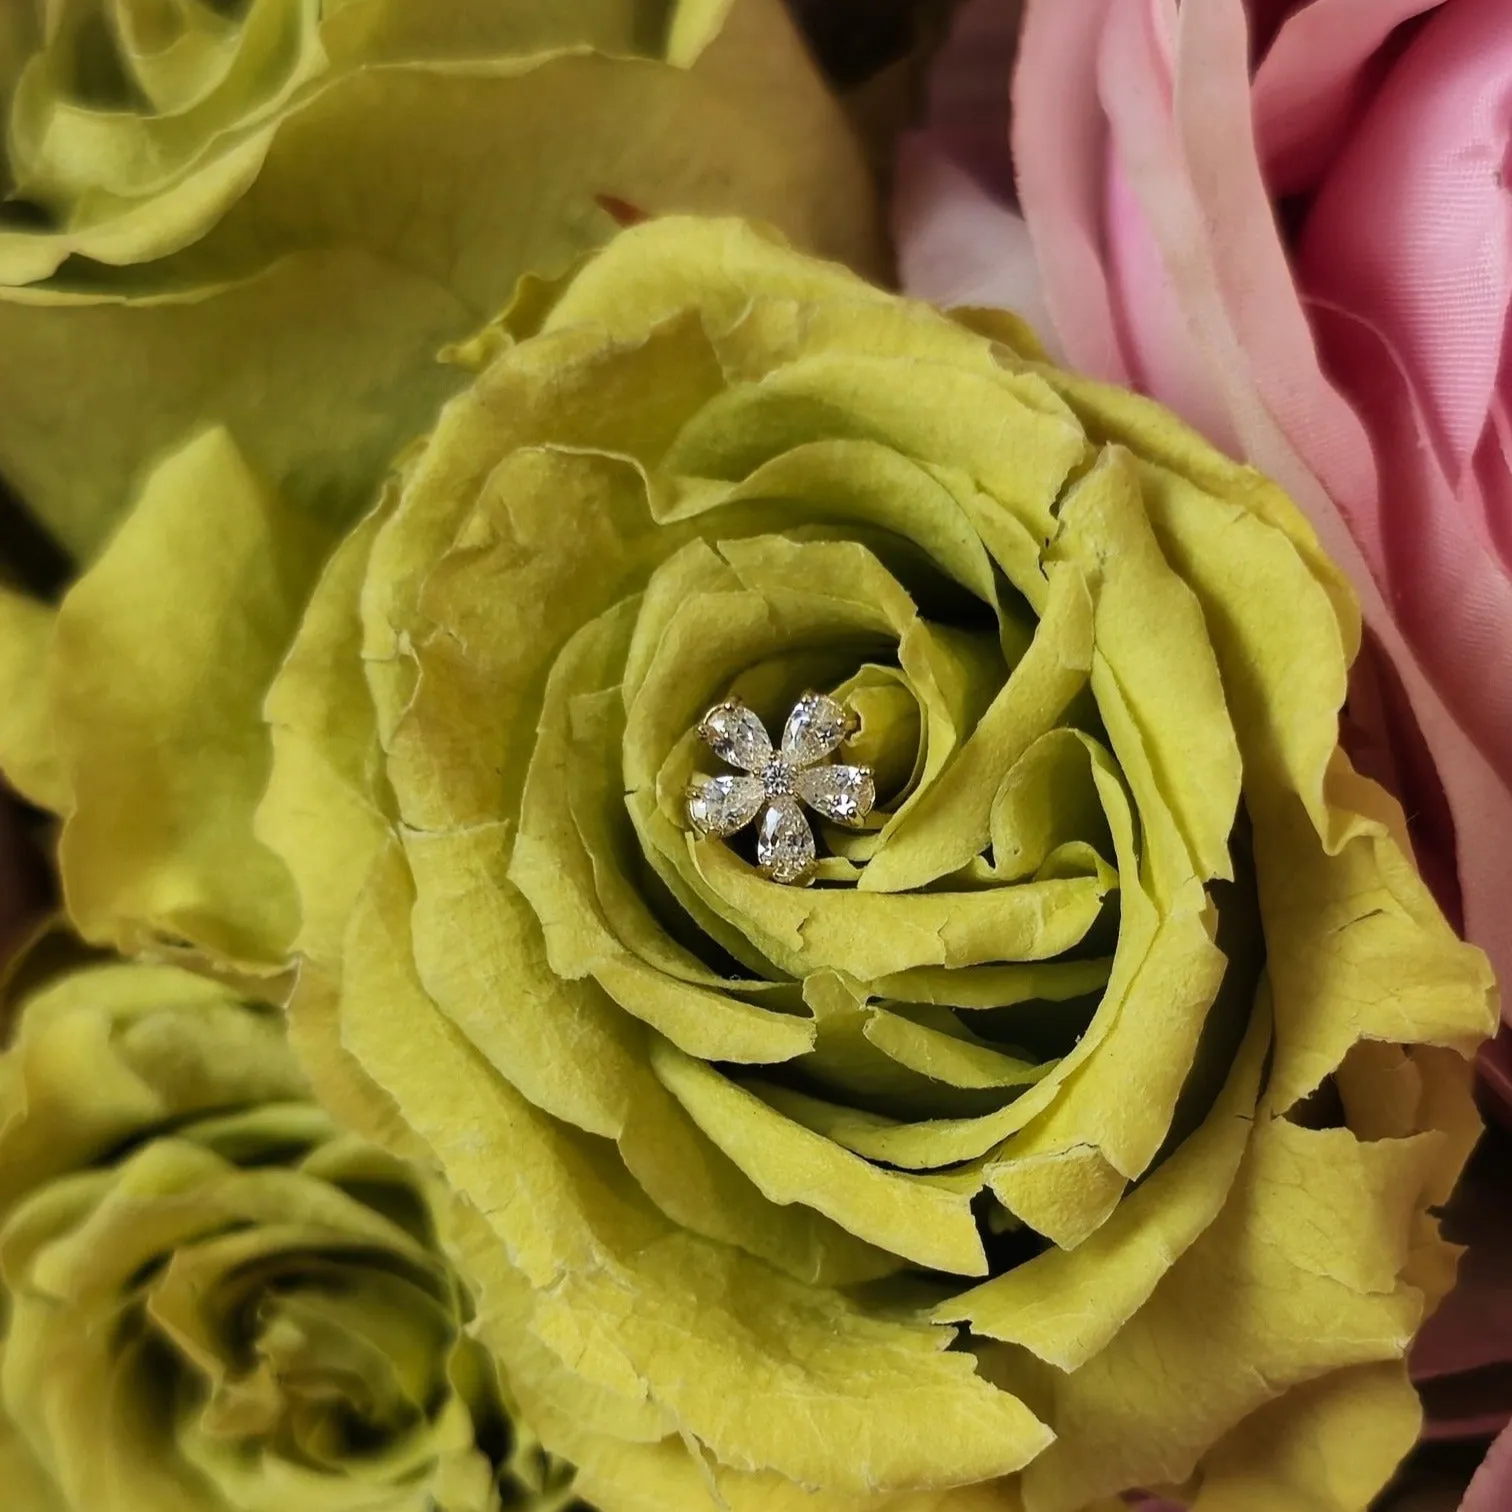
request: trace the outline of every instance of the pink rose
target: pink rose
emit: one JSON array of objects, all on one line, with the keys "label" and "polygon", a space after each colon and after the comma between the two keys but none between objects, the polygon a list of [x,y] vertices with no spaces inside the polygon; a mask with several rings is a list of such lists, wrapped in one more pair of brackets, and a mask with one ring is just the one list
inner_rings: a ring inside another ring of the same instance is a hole
[{"label": "pink rose", "polygon": [[1512,202],[1502,181],[1512,137],[1512,6],[1505,0],[1252,0],[1029,0],[1014,76],[1012,142],[1022,222],[991,191],[1007,179],[1008,49],[1013,45],[1013,0],[970,0],[934,84],[934,128],[904,149],[897,214],[904,279],[913,292],[948,302],[999,303],[1045,314],[1047,335],[1073,366],[1152,393],[1289,488],[1359,589],[1370,634],[1351,704],[1357,760],[1393,781],[1405,799],[1425,869],[1468,932],[1512,982],[1512,363],[1504,349],[1512,296]]},{"label": "pink rose", "polygon": [[1512,1427],[1501,1434],[1478,1471],[1459,1512],[1505,1512],[1512,1504]]}]

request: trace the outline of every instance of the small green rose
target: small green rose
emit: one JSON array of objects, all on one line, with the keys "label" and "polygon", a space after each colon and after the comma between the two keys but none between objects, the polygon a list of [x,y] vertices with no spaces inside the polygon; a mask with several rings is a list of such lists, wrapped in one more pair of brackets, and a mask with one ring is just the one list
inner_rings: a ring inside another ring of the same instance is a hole
[{"label": "small green rose", "polygon": [[[183,950],[272,979],[298,961],[292,1033],[322,1098],[376,1136],[426,1148],[467,1216],[466,1276],[525,1415],[603,1512],[1101,1512],[1134,1487],[1170,1487],[1204,1512],[1363,1512],[1418,1429],[1402,1354],[1455,1270],[1436,1217],[1478,1132],[1466,1059],[1497,1019],[1487,963],[1452,934],[1413,867],[1400,811],[1338,748],[1339,716],[1360,631],[1352,594],[1291,503],[1151,404],[1054,370],[1011,318],[938,314],[734,222],[669,219],[632,229],[559,283],[526,282],[506,316],[458,353],[477,375],[332,553],[221,429],[197,435],[156,472],[108,549],[55,613],[0,598],[12,644],[0,752],[11,778],[64,815],[60,854],[67,904],[89,937],[141,952]],[[769,881],[745,832],[724,840],[689,825],[688,785],[713,759],[696,728],[711,705],[738,697],[774,734],[807,688],[841,699],[860,720],[844,760],[874,770],[875,807],[860,828],[822,822],[814,886]]]},{"label": "small green rose", "polygon": [[557,1512],[571,1502],[570,1473],[511,1423],[491,1359],[470,1333],[470,1304],[442,1250],[435,1191],[405,1162],[337,1129],[309,1097],[274,1014],[244,1004],[223,988],[169,967],[102,965],[75,970],[37,991],[20,1005],[14,1041],[0,1060],[0,1476],[20,1512]]},{"label": "small green rose", "polygon": [[864,265],[876,261],[877,235],[870,185],[858,149],[776,0],[9,0],[0,12],[0,114],[8,164],[0,177],[0,472],[72,551],[92,556],[142,473],[202,413],[231,420],[253,460],[302,506],[331,521],[358,511],[391,456],[463,381],[434,355],[497,311],[523,272],[554,273],[614,230],[616,216],[677,209],[736,210],[769,218],[805,245]]}]

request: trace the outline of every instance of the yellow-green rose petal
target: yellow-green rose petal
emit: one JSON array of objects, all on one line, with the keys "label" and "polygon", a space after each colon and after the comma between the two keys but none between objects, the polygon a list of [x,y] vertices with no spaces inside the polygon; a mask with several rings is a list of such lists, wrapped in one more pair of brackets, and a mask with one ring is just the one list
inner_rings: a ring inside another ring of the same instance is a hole
[{"label": "yellow-green rose petal", "polygon": [[215,982],[175,969],[97,961],[52,975],[41,951],[29,968],[42,985],[20,989],[15,1038],[0,1057],[0,1458],[28,1511],[267,1512],[290,1505],[316,1512],[495,1512],[501,1501],[537,1512],[561,1512],[570,1496],[570,1469],[537,1452],[534,1465],[516,1464],[516,1451],[528,1444],[494,1363],[470,1335],[473,1302],[457,1281],[448,1200],[417,1168],[358,1137],[342,1134],[313,1102],[283,1036],[280,1017]]},{"label": "yellow-green rose petal", "polygon": [[[286,867],[252,834],[251,813],[268,775],[271,753],[261,714],[264,691],[286,650],[328,543],[314,526],[289,510],[248,470],[226,433],[214,431],[191,443],[154,475],[136,510],[95,567],[71,592],[60,610],[50,652],[53,725],[71,800],[59,856],[70,911],[88,937],[134,949],[158,938],[200,946],[254,967],[279,964],[297,925],[296,901]],[[164,781],[163,751],[180,757]],[[170,573],[184,573],[178,590],[164,591]]]},{"label": "yellow-green rose petal", "polygon": [[[1151,405],[1055,371],[1012,320],[940,316],[743,224],[670,217],[630,228],[600,254],[540,272],[451,351],[459,390],[341,542],[251,695],[229,674],[214,686],[268,723],[272,764],[228,794],[223,817],[287,866],[290,1038],[333,1111],[436,1176],[484,1345],[546,1452],[576,1463],[600,1507],[875,1512],[1105,1512],[1139,1490],[1181,1495],[1212,1512],[1363,1511],[1412,1436],[1401,1363],[1417,1326],[1453,1283],[1457,1252],[1438,1219],[1477,1136],[1470,1058],[1497,1018],[1486,962],[1455,938],[1411,866],[1401,811],[1338,750],[1340,712],[1360,625],[1347,587],[1286,498]],[[814,873],[790,886],[765,873],[755,824],[721,837],[692,825],[689,785],[740,765],[780,804],[808,789],[803,760],[871,767],[875,803],[852,824],[813,814]],[[386,1321],[334,1334],[337,1312],[286,1314],[270,1350],[286,1363],[323,1341],[397,1413],[428,1379]],[[145,705],[124,710],[117,742],[169,794],[199,773]],[[744,13],[715,4],[678,8],[674,51],[728,71]],[[790,712],[809,693],[846,708],[823,752],[784,738]],[[213,1320],[181,1286],[161,1303],[178,1339],[208,1362]],[[704,738],[704,714],[735,699],[767,733],[741,750]],[[252,1422],[269,1395],[265,1379],[215,1384],[216,1424]],[[398,208],[382,205],[387,248],[431,273],[453,246],[403,236]],[[167,602],[196,602],[196,556],[155,555]],[[238,491],[246,470],[226,451],[207,457],[201,493]],[[43,672],[50,707],[89,685],[54,659]],[[224,223],[244,229],[268,207],[267,171]],[[298,129],[355,98],[356,84],[320,94]],[[251,575],[218,598],[219,612],[250,616]],[[122,903],[122,924],[157,942],[151,920]],[[196,960],[234,971],[239,958],[201,943]],[[440,95],[409,79],[421,124]]]},{"label": "yellow-green rose petal", "polygon": [[[556,277],[630,218],[674,211],[745,212],[781,226],[803,244],[874,270],[883,262],[872,177],[838,103],[831,98],[779,0],[576,0],[562,5],[256,0],[235,8],[81,0],[48,25],[12,27],[0,44],[0,88],[10,169],[0,177],[17,210],[0,219],[0,467],[42,522],[84,559],[99,551],[140,477],[208,412],[233,428],[253,465],[297,507],[333,524],[357,518],[389,460],[467,380],[434,358],[496,314],[522,276]],[[87,426],[92,442],[82,455],[73,440]]]}]

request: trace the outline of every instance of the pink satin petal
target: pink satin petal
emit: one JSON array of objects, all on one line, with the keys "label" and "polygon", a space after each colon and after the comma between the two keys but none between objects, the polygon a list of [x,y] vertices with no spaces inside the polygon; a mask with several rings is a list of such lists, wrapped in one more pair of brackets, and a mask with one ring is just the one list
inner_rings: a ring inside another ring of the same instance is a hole
[{"label": "pink satin petal", "polygon": [[[1156,396],[1226,451],[1233,451],[1237,445],[1229,416],[1203,350],[1191,337],[1176,290],[1122,162],[1124,143],[1116,138],[1109,162],[1106,225],[1107,263],[1115,293],[1113,308],[1132,383],[1142,391]],[[1166,154],[1171,171],[1181,171],[1167,117],[1166,129],[1146,134],[1139,146],[1128,148],[1135,155],[1147,149]],[[1136,158],[1137,169],[1146,183],[1159,169]],[[1128,68],[1132,61],[1125,52],[1118,52],[1113,67]],[[1145,67],[1157,62],[1153,48],[1138,63]],[[1152,81],[1153,90],[1169,89],[1166,81]],[[1118,28],[1109,28],[1108,38],[1115,39]]]},{"label": "pink satin petal", "polygon": [[1512,775],[1512,579],[1467,523],[1454,487],[1439,468],[1432,449],[1421,444],[1427,423],[1400,357],[1383,335],[1359,316],[1319,304],[1313,313],[1321,342],[1334,370],[1351,376],[1351,392],[1376,437],[1382,474],[1391,485],[1383,491],[1382,519],[1386,580],[1397,618],[1417,648],[1444,699],[1498,771]]},{"label": "pink satin petal", "polygon": [[[1201,281],[1206,251],[1200,217],[1173,124],[1170,65],[1162,11],[1142,1],[1117,7],[1110,15],[1101,40],[1098,83],[1108,115],[1111,140],[1106,238],[1115,294],[1112,307],[1132,378],[1203,431],[1220,447],[1234,452],[1237,442],[1210,338],[1210,323],[1188,303],[1188,292]],[[1181,234],[1166,234],[1173,222],[1181,224]]]},{"label": "pink satin petal", "polygon": [[[1353,409],[1324,374],[1260,169],[1252,114],[1233,81],[1242,76],[1249,53],[1243,0],[1207,0],[1206,4],[1182,7],[1177,54],[1176,109],[1193,188],[1211,233],[1211,276],[1217,285],[1215,302],[1232,334],[1221,371],[1242,389],[1251,388],[1297,452],[1346,514],[1354,534],[1374,566],[1379,560],[1377,477],[1368,434]],[[1228,399],[1231,409],[1247,403],[1236,391]]]},{"label": "pink satin petal", "polygon": [[1507,1512],[1512,1506],[1512,1428],[1508,1428],[1498,1437],[1471,1483],[1461,1505],[1460,1512]]},{"label": "pink satin petal", "polygon": [[1512,343],[1504,343],[1503,366],[1488,414],[1488,423],[1475,455],[1472,472],[1476,491],[1472,522],[1508,571],[1512,573],[1512,401]]},{"label": "pink satin petal", "polygon": [[1019,194],[1045,281],[1045,302],[1072,366],[1108,382],[1128,383],[1128,371],[1118,348],[1108,283],[1103,264],[1102,224],[1107,127],[1095,91],[1098,39],[1113,0],[1028,0],[1013,85],[1014,115],[1012,145]]},{"label": "pink satin petal", "polygon": [[905,292],[942,306],[977,305],[1014,310],[1035,329],[1052,356],[1056,356],[1054,333],[1045,304],[1038,265],[1024,220],[994,199],[970,174],[955,164],[931,134],[918,133],[900,145],[892,207],[894,238],[898,250],[901,282]]},{"label": "pink satin petal", "polygon": [[1512,296],[1512,208],[1503,181],[1512,125],[1512,12],[1503,0],[1455,0],[1432,15],[1389,74],[1317,195],[1300,242],[1299,268],[1307,290],[1368,320],[1400,355],[1421,394],[1446,474],[1456,480],[1479,444],[1502,359],[1502,342]]},{"label": "pink satin petal", "polygon": [[1271,194],[1280,197],[1313,190],[1334,159],[1347,132],[1367,101],[1374,57],[1396,26],[1435,7],[1441,0],[1313,0],[1283,19],[1254,75],[1253,108],[1260,157]]}]

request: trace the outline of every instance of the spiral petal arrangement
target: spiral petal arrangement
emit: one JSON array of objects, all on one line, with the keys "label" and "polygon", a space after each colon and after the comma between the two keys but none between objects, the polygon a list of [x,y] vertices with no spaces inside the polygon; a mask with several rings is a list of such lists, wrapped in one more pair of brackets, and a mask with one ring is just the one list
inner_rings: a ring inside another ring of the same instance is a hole
[{"label": "spiral petal arrangement", "polygon": [[232,422],[252,460],[311,515],[344,525],[360,514],[392,458],[465,378],[434,356],[497,311],[524,274],[553,275],[628,219],[675,209],[762,215],[814,250],[869,267],[880,262],[878,219],[868,166],[778,0],[6,0],[0,23],[0,471],[40,524],[86,561],[100,549],[143,473],[207,417]]},{"label": "spiral petal arrangement", "polygon": [[[1335,1446],[1346,1465],[1319,1506],[1363,1509],[1414,1435],[1417,1409],[1400,1358],[1455,1263],[1435,1219],[1477,1134],[1465,1060],[1495,1021],[1490,972],[1440,917],[1412,864],[1399,809],[1338,750],[1338,719],[1360,630],[1352,596],[1287,498],[1145,401],[1056,372],[1009,317],[942,314],[892,297],[740,223],[666,220],[634,228],[557,284],[526,283],[508,313],[458,354],[477,375],[311,584],[297,517],[217,433],[169,460],[47,635],[48,755],[11,769],[66,800],[62,852],[71,908],[92,937],[271,974],[303,962],[291,1009],[298,1049],[330,1106],[429,1156],[477,1225],[467,1261],[526,1416],[605,1512],[666,1508],[1073,1512],[1135,1487],[1202,1488],[1202,1512],[1244,1508],[1255,1473]],[[876,807],[860,829],[828,824],[810,888],[764,878],[748,835],[701,834],[684,813],[705,710],[737,698],[773,731],[809,688],[856,713],[846,757],[874,773]],[[215,623],[169,680],[144,677],[161,645]]]},{"label": "spiral petal arrangement", "polygon": [[16,1040],[0,1057],[0,1451],[9,1504],[34,1512],[564,1512],[572,1497],[570,1467],[551,1459],[512,1422],[492,1360],[471,1331],[471,1304],[443,1251],[438,1223],[447,1201],[408,1163],[338,1129],[310,1098],[275,1015],[176,968],[100,964],[68,971],[21,1002]]}]

